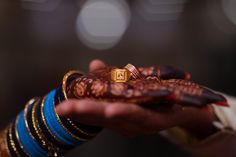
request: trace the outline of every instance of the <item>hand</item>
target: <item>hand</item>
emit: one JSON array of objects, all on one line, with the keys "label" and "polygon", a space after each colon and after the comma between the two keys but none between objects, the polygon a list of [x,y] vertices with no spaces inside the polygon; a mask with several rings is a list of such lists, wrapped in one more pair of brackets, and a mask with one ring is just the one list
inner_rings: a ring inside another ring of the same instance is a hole
[{"label": "hand", "polygon": [[[210,107],[206,107],[202,109],[190,107],[184,107],[180,105],[174,105],[169,108],[165,107],[164,109],[160,110],[156,110],[144,108],[136,104],[132,104],[117,102],[113,103],[103,102],[86,99],[82,100],[69,100],[62,103],[57,106],[56,111],[59,115],[69,117],[73,117],[81,123],[91,125],[102,126],[108,128],[125,136],[135,136],[145,134],[151,134],[166,129],[176,126],[181,126],[192,131],[197,134],[205,136],[212,132],[212,121],[216,120],[216,118],[213,111]],[[105,64],[99,60],[95,60],[90,63],[90,71],[105,67]]]}]

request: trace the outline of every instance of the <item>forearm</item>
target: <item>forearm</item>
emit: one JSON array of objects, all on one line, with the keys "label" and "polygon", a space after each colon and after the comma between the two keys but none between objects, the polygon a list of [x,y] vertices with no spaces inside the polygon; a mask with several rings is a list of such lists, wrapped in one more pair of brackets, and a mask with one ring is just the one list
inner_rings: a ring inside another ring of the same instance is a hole
[{"label": "forearm", "polygon": [[100,127],[90,126],[84,125],[70,119],[61,116],[56,113],[55,108],[56,106],[67,99],[65,94],[67,94],[64,89],[60,87],[50,92],[44,97],[31,99],[25,106],[24,110],[17,116],[1,134],[0,138],[1,144],[0,151],[2,156],[6,157],[11,156],[32,156],[36,157],[53,156],[57,156],[64,153],[77,146],[93,138],[99,133],[101,129]]},{"label": "forearm", "polygon": [[11,157],[8,149],[7,142],[7,127],[6,129],[0,132],[0,156],[3,157]]}]

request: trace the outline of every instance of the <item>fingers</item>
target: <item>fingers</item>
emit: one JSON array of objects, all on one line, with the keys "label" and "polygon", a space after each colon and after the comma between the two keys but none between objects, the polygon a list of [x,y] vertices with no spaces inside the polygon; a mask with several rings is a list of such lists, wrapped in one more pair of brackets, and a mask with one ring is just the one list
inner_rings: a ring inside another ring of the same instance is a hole
[{"label": "fingers", "polygon": [[114,103],[99,102],[92,100],[87,99],[83,100],[71,100],[64,102],[60,104],[56,107],[56,112],[61,116],[71,117],[74,119],[78,120],[78,122],[90,125],[102,126],[113,130],[122,134],[126,136],[134,135],[147,134],[155,132],[177,125],[180,117],[177,112],[171,113],[160,113],[156,111],[145,109],[135,104],[131,104],[118,102]]},{"label": "fingers", "polygon": [[174,79],[172,78],[178,79],[182,79],[189,80],[191,76],[190,75],[189,73],[173,67],[169,66],[158,66],[155,68],[160,69],[160,77],[163,79]]},{"label": "fingers", "polygon": [[[185,119],[186,117],[184,112],[183,114],[183,110],[179,109],[178,106],[173,106],[173,109],[169,109],[165,111],[153,110],[146,109],[142,107],[135,104],[118,103],[114,103],[114,104],[107,106],[105,112],[105,119],[108,120],[106,124],[106,126],[113,129],[114,130],[119,130],[120,128],[120,132],[124,131],[124,129],[126,133],[131,132],[137,134],[147,134],[151,133],[156,132],[185,123]],[[116,124],[118,125],[113,125]]]},{"label": "fingers", "polygon": [[107,106],[105,112],[105,121],[104,126],[121,134],[127,137],[131,137],[139,135],[148,134],[152,134],[165,129],[176,126],[182,121],[182,116],[178,110],[162,113],[158,111],[151,110],[143,108],[135,104],[115,103],[114,104]]},{"label": "fingers", "polygon": [[118,122],[122,123],[127,120],[132,121],[140,119],[142,119],[146,113],[144,112],[142,108],[138,106],[133,104],[119,103],[120,102],[114,103],[110,103],[94,101],[95,100],[84,99],[86,100],[72,100],[66,101],[60,104],[56,107],[56,111],[60,116],[75,117],[78,121],[82,121],[88,123],[99,123],[105,125],[114,125],[114,123],[118,123]]},{"label": "fingers", "polygon": [[182,79],[189,80],[191,76],[190,75],[189,73],[178,69],[170,66],[155,66],[151,67],[140,67],[139,70],[143,75],[147,77],[148,76],[156,76],[160,77],[160,78],[165,80],[170,79]]},{"label": "fingers", "polygon": [[87,124],[92,124],[97,125],[102,123],[104,116],[105,105],[109,105],[109,104],[101,102],[94,101],[94,100],[85,99],[83,100],[69,100],[64,102],[60,104],[56,107],[56,111],[58,115],[72,118],[77,120],[80,122]]},{"label": "fingers", "polygon": [[89,66],[89,70],[90,72],[98,69],[104,68],[106,66],[104,62],[98,59],[94,59],[96,60],[91,61]]},{"label": "fingers", "polygon": [[[106,121],[105,125],[112,130],[113,130],[127,137],[131,137],[139,135],[152,133],[157,131],[153,125],[150,125],[151,116],[152,116],[149,110],[144,109],[141,107],[135,104],[115,103],[106,108],[105,116]],[[158,125],[158,121],[155,121],[155,124]]]}]

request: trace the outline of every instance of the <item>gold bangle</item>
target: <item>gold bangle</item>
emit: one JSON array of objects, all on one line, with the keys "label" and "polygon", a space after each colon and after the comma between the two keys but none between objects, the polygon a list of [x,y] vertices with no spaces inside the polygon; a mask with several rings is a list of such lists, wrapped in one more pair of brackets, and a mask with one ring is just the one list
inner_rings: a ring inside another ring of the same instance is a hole
[{"label": "gold bangle", "polygon": [[51,155],[53,154],[57,154],[54,147],[53,148],[53,144],[49,144],[46,139],[43,135],[42,130],[41,132],[40,128],[36,122],[35,110],[37,106],[38,102],[39,104],[40,99],[39,98],[36,100],[33,101],[35,102],[30,101],[27,104],[24,111],[25,112],[25,116],[24,116],[26,127],[32,139],[33,139],[37,142],[38,142],[35,138],[30,131],[27,119],[28,109],[30,105],[33,105],[31,114],[33,127],[37,135],[41,141],[39,142],[42,142],[42,146],[47,149],[49,154]]},{"label": "gold bangle", "polygon": [[43,135],[42,132],[38,129],[41,129],[37,126],[36,121],[35,110],[37,106],[37,104],[38,104],[40,100],[39,99],[36,103],[36,105],[35,103],[32,109],[32,114],[31,112],[32,116],[31,114],[32,118],[32,121],[33,127],[37,135],[42,142],[43,146],[46,146],[46,142],[44,137],[43,139]]},{"label": "gold bangle", "polygon": [[29,128],[29,125],[27,120],[28,110],[29,106],[33,104],[34,103],[38,102],[40,100],[35,98],[34,100],[34,98],[29,101],[27,103],[24,110],[24,119],[27,130],[29,134],[33,140],[37,141],[33,135],[32,134]]},{"label": "gold bangle", "polygon": [[34,105],[32,109],[32,121],[34,129],[37,135],[42,142],[42,143],[45,148],[46,146],[48,150],[50,155],[54,154],[54,156],[56,155],[57,157],[57,153],[58,153],[60,149],[52,144],[53,143],[49,142],[43,134],[43,133],[40,127],[36,117],[36,110],[37,104],[38,104],[40,100],[37,100],[39,101],[35,104]]},{"label": "gold bangle", "polygon": [[31,156],[26,152],[24,147],[21,143],[19,137],[18,131],[17,130],[17,126],[19,119],[19,115],[17,116],[14,126],[15,124],[15,129],[14,129],[16,137],[17,142],[24,153],[29,157]]},{"label": "gold bangle", "polygon": [[61,121],[60,117],[59,116],[56,112],[55,105],[54,107],[54,102],[53,100],[54,111],[58,121],[61,125],[64,130],[68,132],[67,133],[73,137],[74,138],[80,141],[88,141],[88,139],[84,139],[77,136],[72,133],[65,127]]},{"label": "gold bangle", "polygon": [[93,136],[91,137],[98,135],[96,133],[92,134],[93,133],[88,133],[84,131],[75,125],[71,119],[67,118],[67,120],[71,125],[73,127],[78,131],[83,134],[87,135],[88,136]]},{"label": "gold bangle", "polygon": [[[67,81],[69,77],[75,74],[82,75],[84,75],[84,73],[80,71],[76,70],[72,70],[70,71],[64,75],[62,85],[62,91],[66,101],[68,98],[66,91],[67,85]],[[78,131],[86,135],[90,136],[94,136],[97,134],[91,134],[84,131],[79,128],[68,118],[67,117],[67,121]],[[62,124],[59,116],[56,114],[59,120],[60,123]],[[66,130],[68,130],[64,128],[66,127],[62,127]],[[54,112],[56,113],[56,111]],[[75,137],[77,137],[76,135]]]},{"label": "gold bangle", "polygon": [[62,83],[62,91],[64,95],[66,101],[68,99],[66,91],[67,81],[69,77],[75,74],[84,75],[83,72],[81,72],[77,70],[72,70],[70,71],[64,75]]},{"label": "gold bangle", "polygon": [[8,131],[9,136],[9,140],[11,141],[9,141],[11,146],[13,150],[16,154],[17,157],[21,157],[21,156],[17,150],[17,149],[13,140],[12,133],[12,125],[14,124],[11,124]]}]

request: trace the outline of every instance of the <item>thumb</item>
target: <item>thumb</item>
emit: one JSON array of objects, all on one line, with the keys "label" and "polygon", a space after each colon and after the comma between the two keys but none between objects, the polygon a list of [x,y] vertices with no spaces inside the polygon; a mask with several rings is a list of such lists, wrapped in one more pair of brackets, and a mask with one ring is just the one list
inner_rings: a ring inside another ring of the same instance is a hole
[{"label": "thumb", "polygon": [[89,66],[89,70],[90,72],[98,69],[104,68],[106,66],[104,62],[98,59],[94,59],[96,60],[91,61]]}]

